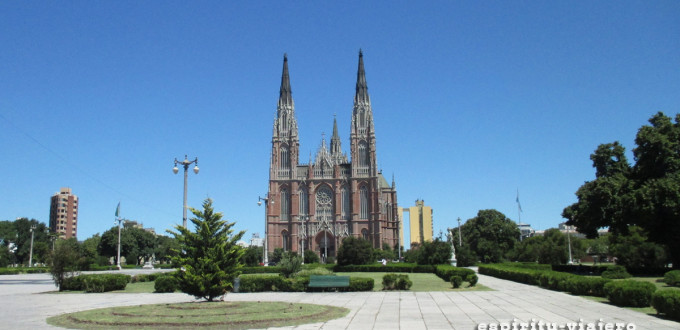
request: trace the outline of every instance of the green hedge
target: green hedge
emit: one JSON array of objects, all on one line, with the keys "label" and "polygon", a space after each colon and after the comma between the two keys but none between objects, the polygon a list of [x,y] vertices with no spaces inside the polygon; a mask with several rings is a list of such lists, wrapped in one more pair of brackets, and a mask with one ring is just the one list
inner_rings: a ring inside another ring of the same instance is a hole
[{"label": "green hedge", "polygon": [[[270,291],[289,292],[302,292],[307,291],[307,287],[309,283],[309,277],[305,276],[291,278],[287,278],[277,275],[254,275],[241,275],[240,278],[239,292],[266,292]],[[374,286],[374,281],[370,278],[350,277],[350,284],[347,291],[372,291]]]},{"label": "green hedge", "polygon": [[680,270],[675,270],[665,273],[664,277],[664,281],[667,285],[672,286],[680,286]]},{"label": "green hedge", "polygon": [[4,268],[0,268],[0,275],[7,275],[26,274],[41,273],[45,273],[49,272],[49,268],[45,267],[2,267]]},{"label": "green hedge", "polygon": [[535,285],[552,290],[570,292],[577,295],[587,295],[605,297],[604,285],[612,280],[596,277],[589,277],[560,272],[549,270],[541,270],[541,268],[531,268],[519,266],[514,266],[514,264],[491,264],[478,266],[479,273],[500,278],[531,285]]},{"label": "green hedge", "polygon": [[608,283],[604,286],[604,290],[609,301],[613,304],[618,306],[641,307],[646,307],[650,305],[652,295],[656,289],[656,287],[653,283],[631,280],[625,280],[621,281],[613,281]]},{"label": "green hedge", "polygon": [[[608,266],[600,265],[602,266],[578,265],[552,265],[552,270],[557,271],[573,273],[578,274],[599,275],[603,272],[607,270]],[[627,272],[633,276],[661,276],[669,270],[668,268],[661,268],[639,267],[626,267]]]},{"label": "green hedge", "polygon": [[268,267],[260,266],[253,266],[251,267],[243,267],[240,269],[242,274],[261,274],[266,273],[277,274],[281,272],[281,267],[279,266],[266,266]]},{"label": "green hedge", "polygon": [[452,276],[460,276],[461,279],[465,279],[470,275],[475,275],[475,273],[472,269],[457,267],[449,265],[437,265],[434,270],[435,275],[436,275],[445,281],[450,282]]},{"label": "green hedge", "polygon": [[379,263],[364,265],[347,265],[343,266],[337,265],[333,268],[333,272],[378,272],[401,273],[435,273],[435,267],[431,265],[419,265],[412,263],[389,263],[383,266],[383,265]]},{"label": "green hedge", "polygon": [[131,283],[142,282],[150,282],[154,281],[158,278],[173,273],[163,272],[156,272],[158,273],[144,274],[140,274],[136,275],[131,278]]},{"label": "green hedge", "polygon": [[656,292],[652,296],[651,303],[652,307],[656,308],[657,313],[665,314],[668,317],[680,321],[680,291],[674,290],[661,290]]},{"label": "green hedge", "polygon": [[154,282],[154,288],[156,293],[171,293],[176,291],[179,287],[179,282],[175,276],[168,275],[164,275],[156,278]]},{"label": "green hedge", "polygon": [[74,291],[97,292],[105,292],[117,290],[124,290],[128,283],[130,282],[131,276],[123,274],[88,274],[86,275],[81,275],[64,279],[59,291]]}]

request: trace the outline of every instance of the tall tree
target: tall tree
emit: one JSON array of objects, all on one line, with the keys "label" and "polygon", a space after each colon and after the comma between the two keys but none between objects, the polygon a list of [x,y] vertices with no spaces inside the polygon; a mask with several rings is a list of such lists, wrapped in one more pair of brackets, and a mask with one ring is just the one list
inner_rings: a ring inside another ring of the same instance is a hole
[{"label": "tall tree", "polygon": [[623,154],[625,149],[617,143],[600,145],[591,158],[596,169],[596,179],[585,183],[576,193],[579,201],[565,208],[562,216],[568,219],[568,224],[577,226],[578,231],[590,237],[597,237],[597,229],[607,227],[616,235],[627,235],[630,227],[636,225],[644,230],[650,241],[667,246],[675,268],[680,266],[680,218],[680,114],[676,115],[674,124],[671,118],[659,112],[649,120],[650,125],[646,125],[640,128],[635,139],[636,147],[633,151],[636,163],[631,167]]},{"label": "tall tree", "polygon": [[494,262],[499,262],[506,259],[508,252],[512,250],[519,238],[520,232],[516,224],[502,213],[496,210],[491,209],[487,210],[480,210],[475,218],[470,219],[461,227],[461,231],[465,245],[476,255],[477,259],[485,263]]},{"label": "tall tree", "polygon": [[[141,228],[131,227],[126,228],[121,228],[121,256],[125,257],[127,264],[139,264],[141,259],[148,259],[153,255],[156,244],[155,235]],[[118,246],[118,227],[116,226],[104,232],[98,246],[98,251],[100,255],[107,257],[116,257]]]},{"label": "tall tree", "polygon": [[240,262],[243,251],[237,244],[244,234],[244,230],[232,236],[234,223],[229,223],[222,219],[222,213],[214,213],[211,199],[206,199],[203,203],[203,211],[191,209],[195,217],[190,219],[195,227],[196,233],[179,225],[174,227],[176,231],[169,231],[178,241],[180,249],[177,256],[173,257],[173,264],[181,269],[177,276],[180,283],[180,289],[184,292],[194,296],[212,301],[217,297],[225,295],[233,286],[233,281],[240,273],[239,269],[243,266]]},{"label": "tall tree", "polygon": [[338,265],[357,265],[368,264],[374,262],[372,246],[370,242],[362,238],[350,236],[351,237],[344,238],[338,250],[337,257]]}]

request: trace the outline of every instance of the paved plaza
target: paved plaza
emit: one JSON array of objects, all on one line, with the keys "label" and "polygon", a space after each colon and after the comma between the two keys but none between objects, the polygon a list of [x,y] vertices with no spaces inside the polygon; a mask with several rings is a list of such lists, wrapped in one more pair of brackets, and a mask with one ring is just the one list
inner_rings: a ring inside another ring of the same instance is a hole
[{"label": "paved plaza", "polygon": [[[583,320],[583,330],[587,329],[587,323],[615,323],[634,324],[636,329],[680,329],[680,323],[562,293],[481,275],[478,281],[495,291],[463,292],[375,292],[325,293],[250,293],[228,294],[226,301],[280,301],[321,304],[345,307],[352,310],[346,317],[322,323],[306,324],[291,329],[476,329],[479,323],[492,324],[510,323],[514,320],[525,322],[538,321],[554,323],[562,329],[569,329],[569,325]],[[97,294],[52,294],[44,292],[56,290],[49,275],[45,274],[0,275],[0,297],[2,304],[0,311],[0,329],[36,329],[53,328],[45,322],[47,317],[70,312],[114,306],[195,301],[192,297],[181,293],[165,294],[144,293],[140,294],[105,293]]]}]

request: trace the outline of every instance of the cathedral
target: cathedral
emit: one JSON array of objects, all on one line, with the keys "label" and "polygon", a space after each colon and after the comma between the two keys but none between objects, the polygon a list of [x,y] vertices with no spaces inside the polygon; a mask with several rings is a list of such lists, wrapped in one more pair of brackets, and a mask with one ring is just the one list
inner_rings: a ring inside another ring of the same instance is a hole
[{"label": "cathedral", "polygon": [[389,184],[377,166],[376,140],[372,109],[364,69],[363,55],[360,50],[355,93],[351,119],[350,144],[350,159],[343,151],[335,117],[329,147],[324,137],[313,160],[306,164],[300,163],[299,136],[294,102],[292,95],[287,56],[283,60],[283,69],[276,117],[273,128],[268,194],[266,201],[266,224],[267,249],[270,254],[276,248],[303,253],[315,253],[323,260],[336,257],[337,248],[344,238],[351,236],[363,238],[371,242],[374,248],[381,248],[385,243],[394,249],[399,241],[399,219],[395,181]]}]

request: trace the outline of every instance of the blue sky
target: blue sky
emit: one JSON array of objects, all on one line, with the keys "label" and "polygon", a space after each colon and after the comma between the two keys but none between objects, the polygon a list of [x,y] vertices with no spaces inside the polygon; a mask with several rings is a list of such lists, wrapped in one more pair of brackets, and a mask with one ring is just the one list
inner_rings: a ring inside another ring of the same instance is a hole
[{"label": "blue sky", "polygon": [[363,49],[368,83],[374,112],[379,166],[387,176],[395,175],[400,205],[408,208],[419,198],[434,208],[435,232],[475,216],[479,209],[496,209],[517,221],[516,193],[518,189],[523,210],[521,220],[540,230],[558,225],[563,208],[576,201],[574,192],[595,174],[588,157],[599,144],[619,140],[631,151],[637,130],[658,110],[670,115],[680,112],[680,1],[519,2],[399,1],[289,2],[280,1],[216,2],[90,2],[7,2],[0,2],[0,150],[2,157],[0,221],[26,217],[48,222],[50,196],[63,187],[71,187],[80,199],[79,240],[112,228],[115,208],[120,200],[122,217],[135,219],[160,232],[182,222],[182,176],[172,174],[173,158],[199,157],[200,174],[189,176],[189,205],[198,207],[207,196],[213,199],[216,208],[248,234],[262,232],[264,211],[256,201],[266,193],[272,127],[278,95],[283,54],[287,52],[300,135],[302,162],[319,148],[322,133],[330,134],[335,113],[344,149],[349,152],[349,127],[359,48]]}]

